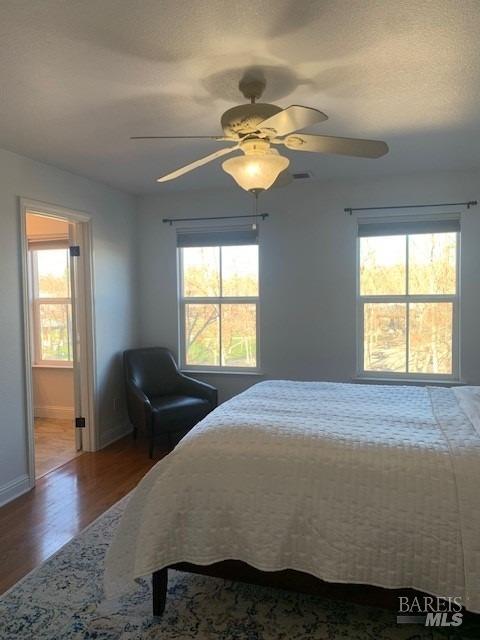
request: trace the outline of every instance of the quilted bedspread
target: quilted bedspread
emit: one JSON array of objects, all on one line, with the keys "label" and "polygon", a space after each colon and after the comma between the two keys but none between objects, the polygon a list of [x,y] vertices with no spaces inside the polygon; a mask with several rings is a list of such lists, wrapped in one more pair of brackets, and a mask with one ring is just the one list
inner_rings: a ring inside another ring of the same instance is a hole
[{"label": "quilted bedspread", "polygon": [[106,591],[110,597],[130,587],[131,580],[177,562],[207,564],[226,559],[242,560],[262,570],[297,569],[331,582],[364,583],[386,587],[411,587],[440,596],[461,596],[467,609],[480,613],[480,438],[450,389],[310,382],[270,381],[257,384],[219,407],[192,430],[169,455],[150,470],[133,493],[107,558]]}]

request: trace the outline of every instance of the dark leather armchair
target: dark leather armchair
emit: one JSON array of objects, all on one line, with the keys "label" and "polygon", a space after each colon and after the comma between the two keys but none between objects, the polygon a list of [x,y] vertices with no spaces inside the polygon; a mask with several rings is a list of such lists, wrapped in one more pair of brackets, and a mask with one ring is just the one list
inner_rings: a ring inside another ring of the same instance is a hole
[{"label": "dark leather armchair", "polygon": [[129,350],[124,352],[124,370],[125,374],[128,414],[136,435],[138,430],[145,432],[149,439],[150,457],[153,457],[155,440],[162,436],[167,436],[169,448],[195,425],[217,406],[217,390],[212,386],[183,375],[179,370],[171,352],[165,348],[155,347]]}]

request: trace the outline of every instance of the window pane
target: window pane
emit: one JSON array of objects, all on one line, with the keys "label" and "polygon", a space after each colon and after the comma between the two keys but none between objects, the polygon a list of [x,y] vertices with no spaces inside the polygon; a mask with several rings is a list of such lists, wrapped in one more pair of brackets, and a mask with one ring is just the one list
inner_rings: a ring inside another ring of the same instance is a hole
[{"label": "window pane", "polygon": [[386,295],[391,294],[402,295],[406,293],[406,236],[384,236],[380,237],[360,237],[360,295]]},{"label": "window pane", "polygon": [[249,245],[247,246],[228,246],[222,247],[222,296],[258,296],[258,245]]},{"label": "window pane", "polygon": [[410,303],[409,308],[409,372],[413,373],[452,374],[452,331],[453,305],[449,302],[440,302],[436,303]]},{"label": "window pane", "polygon": [[69,270],[68,253],[67,249],[54,249],[50,250],[36,250],[38,275],[38,294],[40,298],[70,298],[70,285]]},{"label": "window pane", "polygon": [[71,304],[60,304],[40,303],[39,308],[41,360],[72,361],[71,331]]},{"label": "window pane", "polygon": [[219,307],[215,304],[185,304],[185,343],[186,363],[190,365],[219,365]]},{"label": "window pane", "polygon": [[256,304],[224,304],[221,306],[222,320],[222,365],[226,366],[251,367],[256,367]]},{"label": "window pane", "polygon": [[408,239],[409,245],[409,294],[454,294],[456,290],[456,233],[436,233],[434,234],[427,234],[409,235]]},{"label": "window pane", "polygon": [[364,308],[364,371],[381,371],[406,372],[406,305],[395,303],[365,303]]},{"label": "window pane", "polygon": [[220,252],[219,247],[194,247],[182,249],[183,255],[183,293],[184,297],[215,297],[220,295],[219,268],[219,262]]}]

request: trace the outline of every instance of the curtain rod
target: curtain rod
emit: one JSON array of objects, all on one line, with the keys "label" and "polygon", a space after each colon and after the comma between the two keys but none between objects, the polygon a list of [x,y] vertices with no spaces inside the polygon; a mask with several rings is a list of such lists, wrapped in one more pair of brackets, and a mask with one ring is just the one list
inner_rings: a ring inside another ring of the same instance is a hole
[{"label": "curtain rod", "polygon": [[256,214],[245,215],[227,216],[221,216],[201,217],[179,218],[164,218],[162,223],[167,223],[171,226],[173,223],[187,221],[195,221],[218,220],[224,220],[246,218],[260,218],[264,221],[269,215],[268,213],[260,213]]},{"label": "curtain rod", "polygon": [[404,205],[384,206],[369,207],[355,208],[350,207],[344,208],[344,212],[352,215],[353,212],[360,211],[386,210],[391,209],[407,209],[418,208],[441,207],[462,206],[466,206],[468,210],[473,206],[478,205],[477,200],[470,200],[472,201],[449,203],[427,204]]}]

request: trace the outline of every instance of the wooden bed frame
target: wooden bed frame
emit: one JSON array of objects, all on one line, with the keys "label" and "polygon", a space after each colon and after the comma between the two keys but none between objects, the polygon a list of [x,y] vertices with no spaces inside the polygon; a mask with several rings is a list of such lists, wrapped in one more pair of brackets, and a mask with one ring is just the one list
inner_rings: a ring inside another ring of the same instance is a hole
[{"label": "wooden bed frame", "polygon": [[268,572],[259,570],[241,561],[235,560],[229,560],[207,565],[198,565],[187,563],[181,563],[170,566],[157,571],[152,574],[152,586],[153,616],[162,616],[166,604],[169,569],[271,587],[333,599],[349,601],[357,604],[373,606],[389,609],[398,610],[398,596],[412,596],[427,595],[412,589],[388,589],[369,585],[330,583],[303,572],[288,570]]},{"label": "wooden bed frame", "polygon": [[[398,612],[398,596],[408,596],[410,600],[413,596],[421,597],[429,595],[413,589],[389,589],[363,584],[350,584],[328,583],[309,574],[291,570],[272,572],[267,572],[256,569],[243,562],[235,560],[228,560],[204,566],[187,563],[179,563],[152,573],[152,587],[153,615],[158,617],[162,616],[166,604],[168,581],[168,569],[175,570],[276,588],[364,605],[392,610],[392,617]],[[463,609],[463,619],[462,626],[458,628],[461,633],[466,632],[466,637],[480,637],[480,614],[476,614]]]}]

